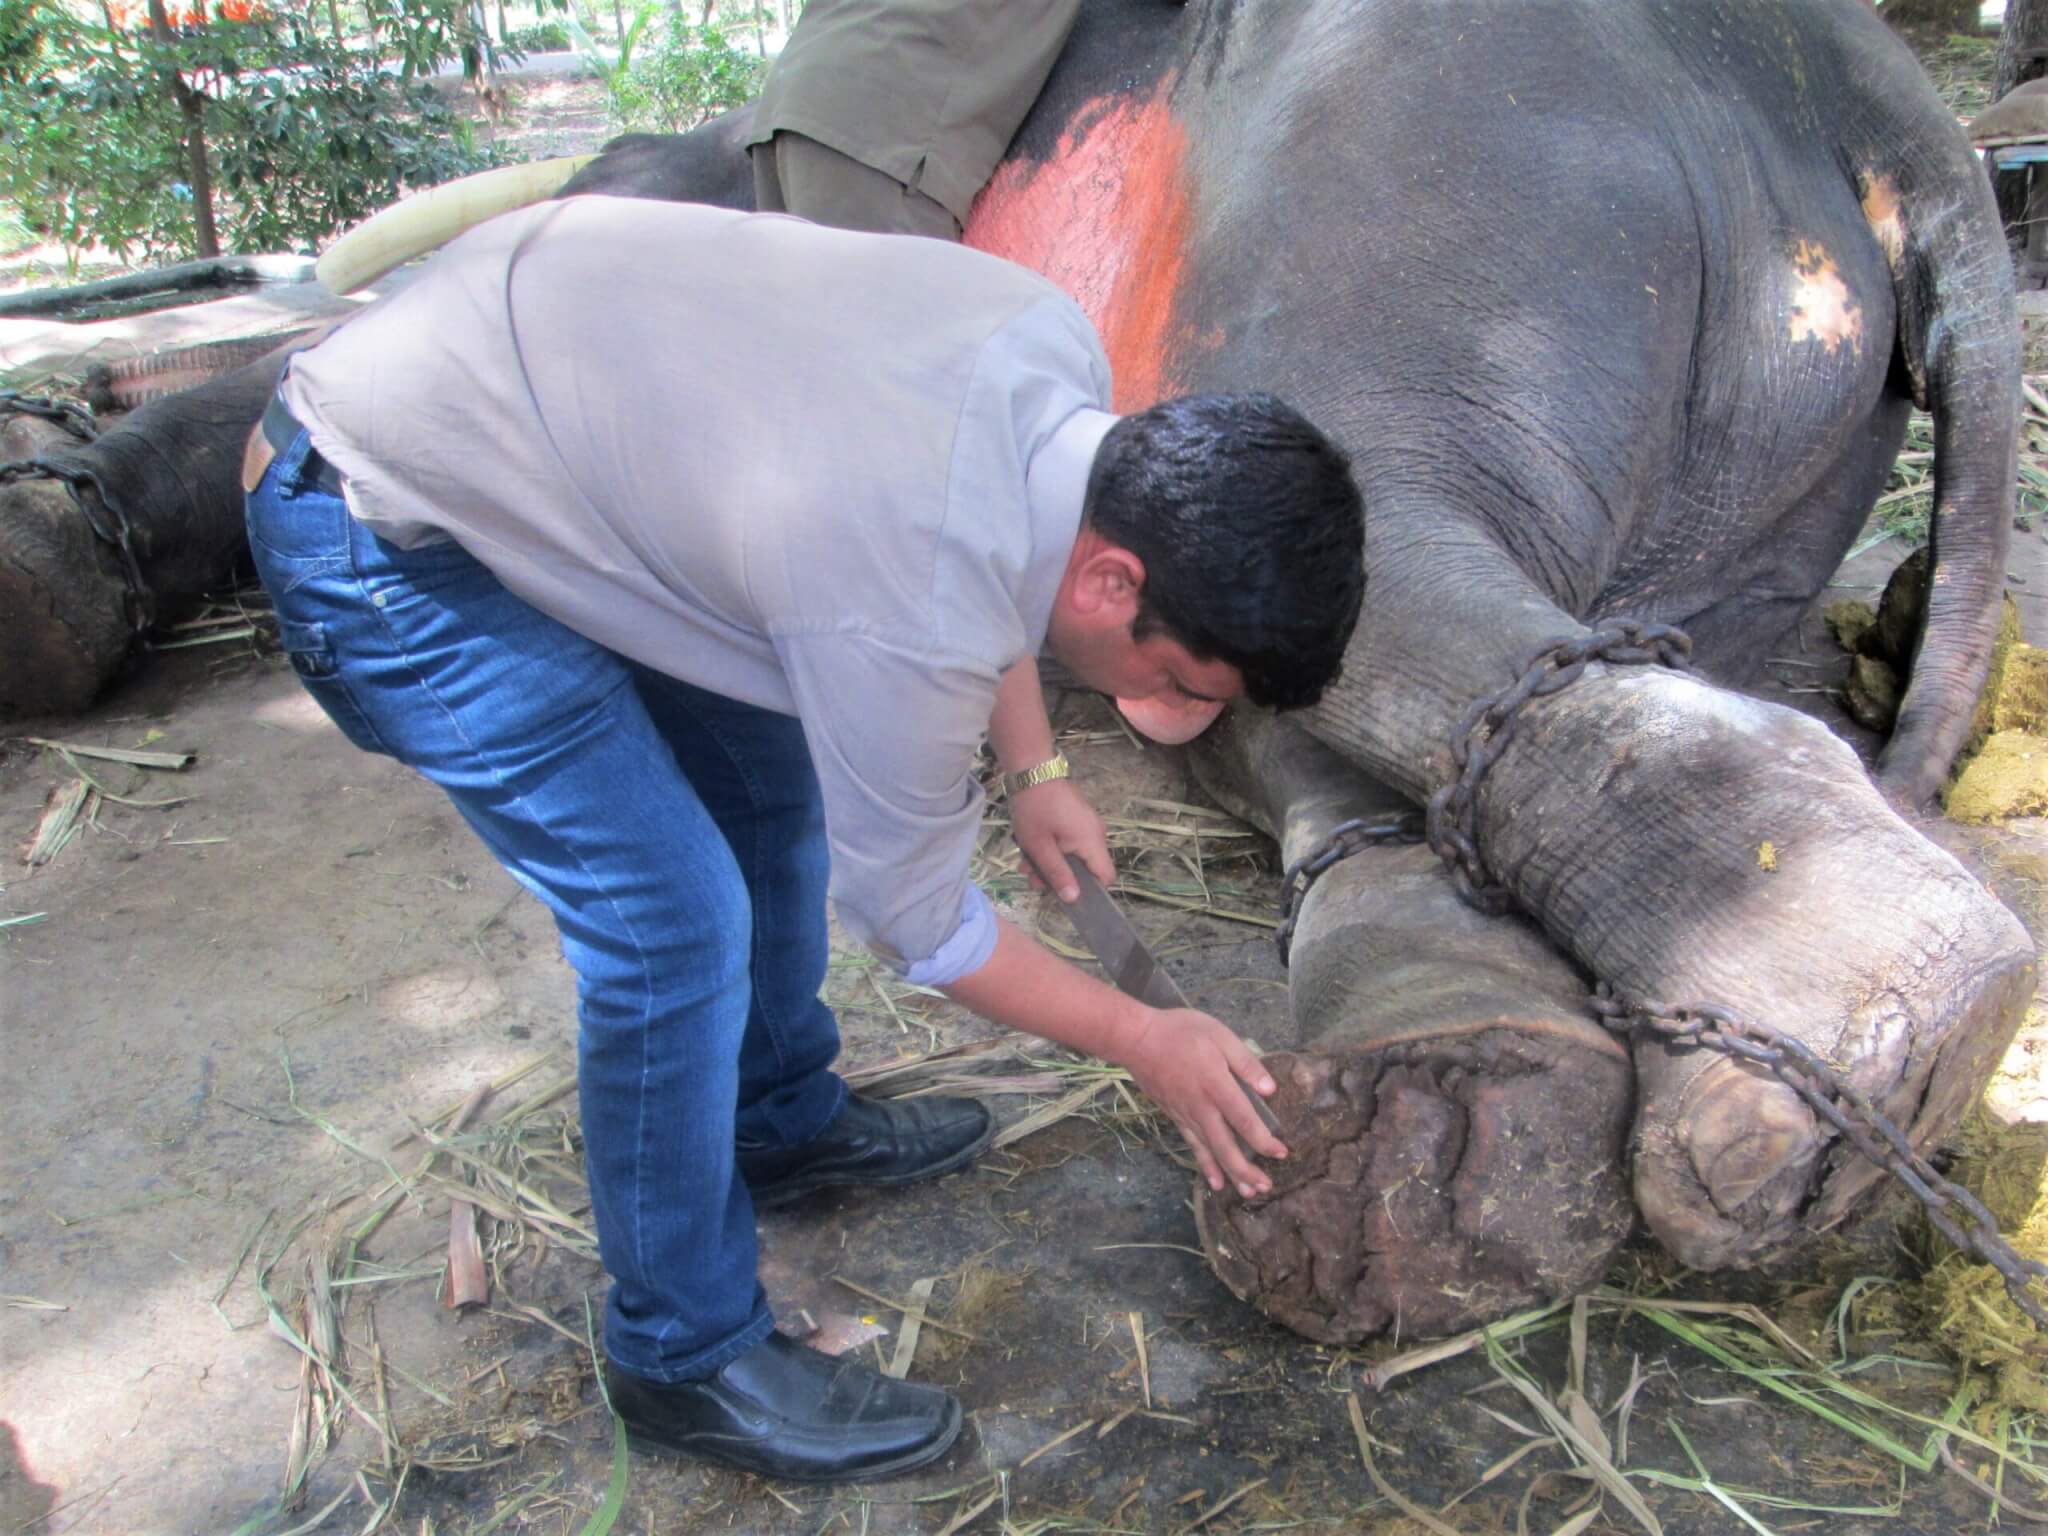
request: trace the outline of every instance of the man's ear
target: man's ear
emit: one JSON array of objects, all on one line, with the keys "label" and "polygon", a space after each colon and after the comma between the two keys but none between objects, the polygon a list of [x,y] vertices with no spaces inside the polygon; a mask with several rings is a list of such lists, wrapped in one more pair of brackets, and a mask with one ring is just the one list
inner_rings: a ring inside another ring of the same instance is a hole
[{"label": "man's ear", "polygon": [[1074,574],[1073,603],[1077,611],[1090,617],[1127,625],[1137,617],[1146,576],[1142,560],[1127,548],[1100,540],[1093,549],[1085,554]]}]

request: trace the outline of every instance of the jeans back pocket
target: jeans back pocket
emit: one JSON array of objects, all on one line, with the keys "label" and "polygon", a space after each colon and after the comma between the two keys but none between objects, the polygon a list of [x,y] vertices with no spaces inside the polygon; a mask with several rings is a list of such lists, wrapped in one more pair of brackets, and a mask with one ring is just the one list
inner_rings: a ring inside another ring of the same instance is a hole
[{"label": "jeans back pocket", "polygon": [[324,624],[279,619],[281,645],[301,683],[342,732],[357,747],[373,753],[391,755],[346,686]]}]

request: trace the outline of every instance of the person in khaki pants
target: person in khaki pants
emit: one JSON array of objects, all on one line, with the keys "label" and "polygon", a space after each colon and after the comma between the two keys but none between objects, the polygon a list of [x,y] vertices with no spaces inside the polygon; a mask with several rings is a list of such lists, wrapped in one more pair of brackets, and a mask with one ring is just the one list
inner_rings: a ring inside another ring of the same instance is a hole
[{"label": "person in khaki pants", "polygon": [[1074,24],[1080,0],[811,0],[765,82],[749,143],[760,212],[787,212],[834,227],[958,240],[971,205],[1035,100]]}]

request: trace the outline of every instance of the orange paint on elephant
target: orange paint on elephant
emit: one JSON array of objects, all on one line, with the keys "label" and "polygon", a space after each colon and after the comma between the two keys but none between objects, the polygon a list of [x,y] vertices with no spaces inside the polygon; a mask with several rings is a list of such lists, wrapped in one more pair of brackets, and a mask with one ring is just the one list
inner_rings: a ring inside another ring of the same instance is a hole
[{"label": "orange paint on elephant", "polygon": [[1183,272],[1190,219],[1186,133],[1166,107],[1167,81],[1148,100],[1099,100],[1080,112],[1050,160],[1034,165],[1011,163],[1000,167],[973,207],[964,234],[965,243],[1034,268],[1074,296],[1102,338],[1114,375],[1114,407],[1122,413],[1145,408],[1166,396],[1175,346],[1186,340],[1186,327],[1175,328],[1174,309]]}]

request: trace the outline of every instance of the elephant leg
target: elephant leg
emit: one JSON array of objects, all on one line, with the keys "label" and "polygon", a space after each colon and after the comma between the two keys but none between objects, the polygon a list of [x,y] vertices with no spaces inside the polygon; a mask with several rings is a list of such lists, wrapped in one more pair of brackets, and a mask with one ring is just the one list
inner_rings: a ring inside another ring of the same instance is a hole
[{"label": "elephant leg", "polygon": [[[1350,1344],[1373,1336],[1424,1337],[1456,1331],[1596,1283],[1633,1225],[1622,1158],[1632,1104],[1631,1072],[1624,1046],[1590,1020],[1585,979],[1524,919],[1485,917],[1460,903],[1434,854],[1415,846],[1367,849],[1327,869],[1302,902],[1289,963],[1295,1048],[1265,1058],[1281,1088],[1271,1102],[1292,1155],[1272,1168],[1274,1193],[1255,1202],[1198,1187],[1195,1209],[1206,1252],[1227,1286],[1277,1320],[1318,1341]],[[1203,781],[1278,837],[1290,862],[1316,846],[1341,822],[1400,804],[1298,728],[1239,710],[1192,749]]]},{"label": "elephant leg", "polygon": [[129,650],[132,629],[124,616],[124,587],[117,557],[92,532],[67,485],[37,478],[0,486],[0,716],[73,712],[84,707],[119,670]]},{"label": "elephant leg", "polygon": [[[1576,682],[1522,705],[1507,743],[1475,792],[1471,833],[1492,874],[1559,948],[1628,997],[1676,1006],[1714,1002],[1792,1035],[1834,1063],[1924,1150],[1940,1140],[1979,1091],[2025,1008],[2034,956],[2024,927],[1957,861],[1920,834],[1884,800],[1849,747],[1815,720],[1662,667],[1591,665]],[[1454,777],[1451,741],[1466,706],[1512,683],[1545,644],[1586,633],[1485,542],[1434,516],[1424,536],[1401,505],[1377,511],[1367,534],[1374,587],[1341,678],[1307,720],[1311,731],[1421,801]],[[1646,1223],[1679,1259],[1699,1269],[1759,1264],[1811,1227],[1839,1223],[1877,1179],[1775,1078],[1708,1053],[1645,1042],[1638,1052],[1635,1194]]]},{"label": "elephant leg", "polygon": [[[1617,573],[1583,618],[1590,627],[1622,620],[1676,624],[1692,639],[1694,669],[1727,687],[1747,688],[1766,678],[1766,662],[1795,643],[1797,627],[1834,576],[1881,492],[1904,437],[1910,409],[1908,401],[1887,393],[1845,440],[1837,456],[1814,469],[1803,492],[1787,496],[1783,513],[1757,527],[1747,544],[1709,562],[1646,561]],[[1670,517],[1674,541],[1706,546],[1713,530]],[[1681,487],[1666,499],[1682,503],[1690,487]]]},{"label": "elephant leg", "polygon": [[[1850,748],[1812,719],[1661,670],[1609,669],[1532,705],[1480,792],[1481,844],[1498,876],[1591,971],[1631,997],[1676,1006],[1713,1002],[1798,1039],[1836,1067],[1925,1153],[1955,1126],[2007,1046],[2032,990],[2034,950],[2023,927],[1961,864],[1905,823],[1882,798]],[[1838,1224],[1882,1176],[1763,1068],[1644,1035],[1636,1046],[1635,1196],[1647,1224],[1675,1255],[1698,1268],[1756,1264],[1805,1230]]]},{"label": "elephant leg", "polygon": [[[199,385],[144,405],[90,442],[46,439],[35,454],[68,474],[88,476],[104,495],[103,523],[110,529],[125,521],[144,586],[162,616],[229,581],[245,556],[240,468],[244,445],[284,367],[288,347]],[[70,713],[83,709],[121,669],[132,640],[121,559],[98,537],[69,487],[54,479],[24,479],[0,486],[0,714]]]}]

